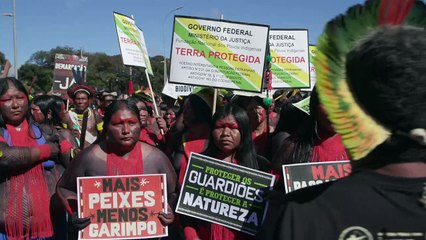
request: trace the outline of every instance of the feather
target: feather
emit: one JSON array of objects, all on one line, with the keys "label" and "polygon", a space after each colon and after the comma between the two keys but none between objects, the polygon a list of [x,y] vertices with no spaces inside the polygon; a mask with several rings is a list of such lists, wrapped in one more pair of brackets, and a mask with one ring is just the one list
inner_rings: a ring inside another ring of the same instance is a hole
[{"label": "feather", "polygon": [[420,1],[410,0],[370,0],[361,5],[356,5],[348,9],[345,15],[340,15],[328,22],[323,33],[320,37],[317,44],[317,53],[314,59],[314,63],[317,73],[317,81],[316,85],[319,95],[321,101],[324,106],[329,118],[337,132],[341,135],[344,144],[353,160],[358,160],[364,157],[378,145],[384,142],[390,135],[390,131],[379,124],[371,117],[365,113],[352,94],[349,86],[346,80],[345,73],[346,56],[355,46],[360,39],[373,29],[380,27],[382,25],[395,25],[406,24],[424,28],[426,25],[426,8],[424,3]]},{"label": "feather", "polygon": [[398,25],[402,24],[411,10],[415,2],[415,0],[403,0],[405,1],[397,0],[382,0],[381,3],[379,13],[379,25],[383,25],[387,24],[392,25]]}]

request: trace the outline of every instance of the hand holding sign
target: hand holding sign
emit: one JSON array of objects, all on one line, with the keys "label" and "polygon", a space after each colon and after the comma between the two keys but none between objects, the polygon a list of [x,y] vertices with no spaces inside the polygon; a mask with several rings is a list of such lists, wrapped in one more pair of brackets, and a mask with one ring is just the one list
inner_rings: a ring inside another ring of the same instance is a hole
[{"label": "hand holding sign", "polygon": [[174,215],[173,211],[170,206],[169,204],[167,207],[167,213],[163,212],[160,212],[158,216],[158,217],[163,225],[164,226],[170,225],[174,220]]},{"label": "hand holding sign", "polygon": [[83,218],[79,218],[77,212],[74,212],[68,223],[70,232],[77,232],[87,227],[91,222],[90,217]]}]

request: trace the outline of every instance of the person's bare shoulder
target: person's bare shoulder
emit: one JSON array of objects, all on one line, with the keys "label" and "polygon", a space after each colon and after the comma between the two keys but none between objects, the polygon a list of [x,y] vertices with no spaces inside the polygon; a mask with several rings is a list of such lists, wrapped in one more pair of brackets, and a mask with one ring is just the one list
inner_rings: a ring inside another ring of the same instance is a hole
[{"label": "person's bare shoulder", "polygon": [[144,161],[145,160],[151,160],[151,159],[155,160],[159,159],[160,160],[164,158],[167,160],[168,160],[167,156],[160,150],[157,148],[153,146],[143,142],[139,142],[138,144],[141,144],[142,152]]},{"label": "person's bare shoulder", "polygon": [[68,129],[60,129],[60,131],[59,131],[63,138],[64,138],[68,141],[73,145],[73,148],[78,147],[78,144],[75,137],[72,132]]},{"label": "person's bare shoulder", "polygon": [[84,175],[87,176],[105,175],[106,167],[106,154],[101,148],[99,144],[92,144],[92,145],[86,148],[79,153],[77,157],[73,160],[72,164],[78,164],[80,168],[83,168]]},{"label": "person's bare shoulder", "polygon": [[163,172],[164,169],[169,167],[170,163],[169,159],[167,157],[162,151],[157,148],[145,143],[141,142],[137,143],[141,145],[142,149],[142,153],[144,164],[144,172],[157,173]]}]

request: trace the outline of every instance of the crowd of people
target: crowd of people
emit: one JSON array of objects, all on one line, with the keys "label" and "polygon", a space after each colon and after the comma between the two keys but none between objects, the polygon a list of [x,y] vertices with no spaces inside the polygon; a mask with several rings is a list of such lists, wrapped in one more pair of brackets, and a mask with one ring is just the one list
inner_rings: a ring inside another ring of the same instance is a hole
[{"label": "crowd of people", "polygon": [[[426,93],[424,72],[426,64],[426,33],[423,22],[410,26],[386,26],[373,29],[345,53],[341,76],[336,80],[328,77],[329,69],[319,73],[318,84],[312,91],[278,91],[274,96],[272,105],[260,97],[235,96],[231,93],[215,97],[214,89],[206,87],[198,88],[172,105],[157,105],[162,110],[157,116],[151,96],[139,92],[123,100],[116,92],[101,91],[83,82],[72,85],[67,92],[70,104],[59,96],[43,94],[31,98],[21,82],[13,77],[0,78],[0,195],[0,239],[77,239],[78,232],[90,225],[90,217],[80,218],[77,212],[77,177],[90,176],[120,176],[140,174],[166,174],[168,210],[158,214],[159,221],[170,228],[168,239],[419,239],[426,239]],[[274,189],[264,194],[271,204],[261,231],[255,236],[209,222],[176,213],[175,209],[191,153],[198,153],[230,163],[276,175]],[[341,180],[299,190],[289,194],[284,194],[282,164],[337,161],[351,160],[353,171],[351,175]],[[328,38],[318,48],[323,61],[343,58],[327,55],[326,51],[340,39],[329,32],[334,38]],[[294,104],[309,97],[309,114],[303,111]],[[421,19],[426,19],[425,5],[419,1],[413,1],[414,8],[420,9]],[[367,1],[366,7],[381,1]],[[374,120],[360,120],[365,115]],[[354,97],[346,102],[349,95]]]}]

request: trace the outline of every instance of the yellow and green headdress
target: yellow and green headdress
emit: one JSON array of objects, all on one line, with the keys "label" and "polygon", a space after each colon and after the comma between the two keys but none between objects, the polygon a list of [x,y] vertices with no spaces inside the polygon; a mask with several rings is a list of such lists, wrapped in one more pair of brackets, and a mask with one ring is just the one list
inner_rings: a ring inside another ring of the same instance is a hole
[{"label": "yellow and green headdress", "polygon": [[317,81],[316,85],[320,99],[336,131],[342,136],[343,142],[353,160],[358,160],[364,157],[375,148],[389,138],[392,130],[388,129],[369,115],[352,93],[346,77],[345,67],[347,54],[353,50],[357,43],[373,30],[386,25],[408,25],[422,28],[426,27],[426,8],[424,2],[412,0],[370,0],[361,5],[353,6],[345,13],[328,22],[323,33],[318,40],[316,56],[314,62],[317,73]]}]

